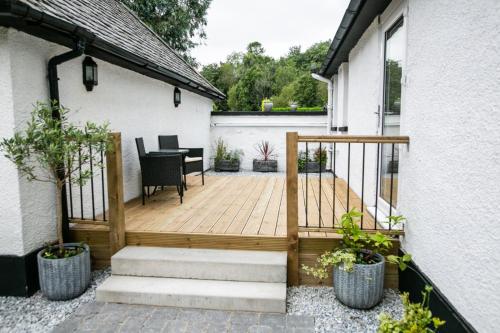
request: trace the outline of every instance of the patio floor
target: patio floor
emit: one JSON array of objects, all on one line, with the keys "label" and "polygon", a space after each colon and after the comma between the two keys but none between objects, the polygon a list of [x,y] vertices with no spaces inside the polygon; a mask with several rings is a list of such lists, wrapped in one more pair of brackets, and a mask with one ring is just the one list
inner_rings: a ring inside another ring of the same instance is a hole
[{"label": "patio floor", "polygon": [[[234,235],[285,237],[286,233],[286,190],[284,174],[252,176],[205,175],[205,186],[201,186],[201,176],[188,176],[188,191],[185,192],[183,205],[181,205],[176,191],[172,188],[157,192],[142,205],[141,199],[137,198],[125,203],[126,232],[137,232]],[[334,219],[337,227],[341,216],[346,211],[347,201],[347,185],[343,179],[337,178],[335,182],[335,213],[333,209],[333,177],[323,176],[321,183],[321,223],[319,219],[319,177],[310,175],[307,184],[308,207],[307,224],[311,227],[332,227]],[[306,196],[306,177],[299,177],[299,226],[306,226],[306,213],[304,197]],[[350,190],[350,208],[355,206],[360,210],[360,198]],[[326,232],[302,232],[300,236],[329,237]],[[365,227],[373,227],[373,218],[366,213],[363,223]],[[85,228],[101,228],[103,226],[85,225]]]}]

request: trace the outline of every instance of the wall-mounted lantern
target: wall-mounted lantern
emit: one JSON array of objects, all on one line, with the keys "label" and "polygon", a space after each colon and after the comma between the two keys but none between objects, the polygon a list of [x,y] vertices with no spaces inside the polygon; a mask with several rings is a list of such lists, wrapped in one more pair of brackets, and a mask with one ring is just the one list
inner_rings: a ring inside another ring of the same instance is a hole
[{"label": "wall-mounted lantern", "polygon": [[181,92],[179,88],[177,87],[175,87],[174,92],[174,103],[175,107],[179,107],[178,106],[181,102]]},{"label": "wall-mounted lantern", "polygon": [[86,56],[82,64],[83,70],[83,82],[85,86],[87,91],[92,91],[94,86],[98,85],[98,78],[97,65],[90,56]]}]

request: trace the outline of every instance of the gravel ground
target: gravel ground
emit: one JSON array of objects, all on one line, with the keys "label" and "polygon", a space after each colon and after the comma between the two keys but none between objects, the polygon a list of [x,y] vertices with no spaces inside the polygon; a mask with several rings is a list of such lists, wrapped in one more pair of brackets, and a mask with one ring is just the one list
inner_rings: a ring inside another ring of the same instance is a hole
[{"label": "gravel ground", "polygon": [[81,305],[95,300],[95,289],[101,283],[110,275],[111,271],[108,267],[108,269],[93,271],[90,288],[82,295],[75,299],[67,301],[49,301],[38,292],[30,298],[18,297],[0,297],[0,332],[50,332],[52,328],[70,316]]},{"label": "gravel ground", "polygon": [[403,313],[403,306],[398,292],[390,289],[386,289],[383,301],[375,307],[369,310],[358,310],[352,309],[340,303],[335,297],[334,292],[332,287],[302,287],[289,288],[287,296],[287,308],[288,314],[294,314],[311,315],[315,316],[315,328],[317,332],[359,333],[376,332],[378,325],[378,314],[385,312],[397,318],[401,318]]},{"label": "gravel ground", "polygon": [[[247,176],[264,177],[277,176],[286,177],[286,172],[267,172],[269,173],[261,172],[255,172],[248,170],[241,170],[238,172],[217,172],[210,170],[206,172],[205,171],[205,175],[214,176]],[[333,174],[330,172],[322,172],[322,178],[332,178]],[[319,173],[309,173],[307,177],[319,177]],[[305,173],[299,173],[299,176],[305,177]]]}]

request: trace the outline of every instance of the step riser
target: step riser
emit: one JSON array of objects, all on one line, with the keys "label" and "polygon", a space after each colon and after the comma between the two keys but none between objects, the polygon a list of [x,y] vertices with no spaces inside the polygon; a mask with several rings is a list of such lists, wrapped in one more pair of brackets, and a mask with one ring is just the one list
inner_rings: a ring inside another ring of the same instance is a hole
[{"label": "step riser", "polygon": [[96,300],[99,302],[107,302],[161,306],[209,309],[217,310],[238,311],[266,312],[273,313],[286,313],[286,302],[278,300],[254,299],[229,298],[223,297],[201,297],[190,295],[173,295],[169,296],[150,293],[146,294],[140,293],[132,293],[105,291],[98,290],[96,294]]},{"label": "step riser", "polygon": [[278,265],[267,265],[227,263],[195,262],[164,261],[160,260],[141,260],[119,259],[112,258],[112,271],[115,275],[138,276],[161,277],[214,280],[233,281],[266,282],[275,283],[286,282],[286,266]]}]

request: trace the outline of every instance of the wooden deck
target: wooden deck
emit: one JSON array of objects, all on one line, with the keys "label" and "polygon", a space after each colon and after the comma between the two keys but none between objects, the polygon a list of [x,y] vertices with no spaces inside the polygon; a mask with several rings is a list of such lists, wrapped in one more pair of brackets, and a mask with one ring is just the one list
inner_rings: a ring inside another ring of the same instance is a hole
[{"label": "wooden deck", "polygon": [[[159,191],[146,200],[146,204],[142,205],[141,199],[137,198],[125,204],[126,232],[176,233],[187,234],[258,236],[273,237],[286,237],[286,199],[285,176],[205,176],[205,186],[201,186],[201,176],[188,176],[188,189],[185,193],[183,205],[180,202],[176,190],[172,188]],[[320,195],[319,178],[311,175],[306,184],[306,177],[299,177],[299,226],[320,227],[331,227],[338,226],[342,214],[347,210],[347,186],[344,180],[337,178],[335,182],[335,197],[333,193],[333,177],[323,178],[321,182],[321,221],[319,211]],[[350,190],[350,207],[361,207],[360,198]],[[299,236],[330,237],[326,232],[302,232]],[[373,218],[367,213],[362,224],[369,228],[373,227]],[[95,225],[77,225],[73,228],[101,229],[106,227]],[[307,221],[305,202],[306,194],[308,198]],[[335,202],[335,212],[333,207]]]}]

